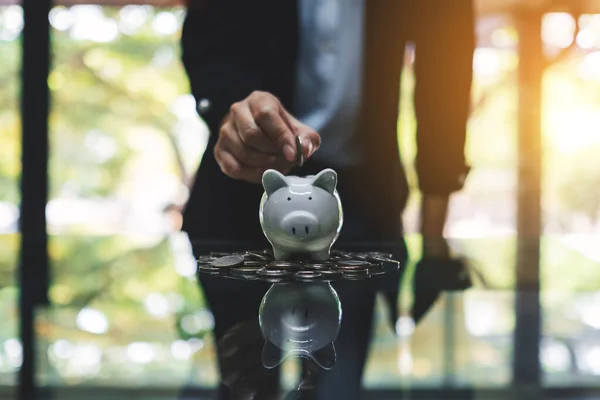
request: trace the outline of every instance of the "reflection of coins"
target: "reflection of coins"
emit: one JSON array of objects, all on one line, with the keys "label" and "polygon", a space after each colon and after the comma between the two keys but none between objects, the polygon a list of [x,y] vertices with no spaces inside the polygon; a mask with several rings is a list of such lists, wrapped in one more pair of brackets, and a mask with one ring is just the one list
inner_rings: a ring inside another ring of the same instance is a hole
[{"label": "reflection of coins", "polygon": [[370,277],[370,274],[368,269],[364,269],[362,270],[357,270],[347,271],[349,272],[344,271],[342,274],[342,279],[347,280],[361,280],[366,279]]},{"label": "reflection of coins", "polygon": [[369,272],[370,276],[373,277],[377,277],[385,275],[388,272],[384,269],[379,267],[378,268],[370,269]]},{"label": "reflection of coins", "polygon": [[320,272],[316,271],[299,271],[294,274],[294,278],[296,281],[305,282],[312,282],[319,281],[323,280],[323,276]]},{"label": "reflection of coins", "polygon": [[296,135],[296,164],[300,167],[302,167],[304,162],[304,154],[302,141],[300,137]]},{"label": "reflection of coins", "polygon": [[243,256],[236,254],[232,255],[229,255],[218,258],[212,261],[211,263],[213,267],[222,268],[229,268],[237,266],[243,264],[244,260]]},{"label": "reflection of coins", "polygon": [[216,275],[221,273],[221,268],[217,268],[212,266],[211,264],[203,263],[198,263],[198,271],[201,273],[205,274]]},{"label": "reflection of coins", "polygon": [[342,272],[333,270],[318,270],[318,271],[321,275],[324,281],[325,280],[329,280],[333,281],[338,280],[342,278]]},{"label": "reflection of coins", "polygon": [[274,262],[269,262],[265,267],[266,269],[271,270],[287,270],[294,271],[299,270],[303,268],[303,265],[299,263],[295,262],[283,261],[272,261]]},{"label": "reflection of coins", "polygon": [[270,282],[274,280],[279,281],[288,280],[292,278],[292,272],[282,269],[274,269],[260,268],[257,272],[257,276]]}]

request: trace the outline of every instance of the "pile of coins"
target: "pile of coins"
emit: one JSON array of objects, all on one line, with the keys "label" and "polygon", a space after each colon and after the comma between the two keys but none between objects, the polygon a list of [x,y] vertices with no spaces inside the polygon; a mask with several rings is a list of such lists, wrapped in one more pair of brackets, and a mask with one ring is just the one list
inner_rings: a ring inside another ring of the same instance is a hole
[{"label": "pile of coins", "polygon": [[237,253],[212,253],[198,257],[198,273],[208,275],[217,275],[235,279],[252,280],[257,280],[275,283],[288,281],[309,282],[348,280],[362,280],[382,276],[389,272],[399,270],[399,262],[393,260],[391,254],[379,252],[356,253],[352,252],[332,251],[330,259],[326,261],[276,261],[269,250],[260,250]]}]

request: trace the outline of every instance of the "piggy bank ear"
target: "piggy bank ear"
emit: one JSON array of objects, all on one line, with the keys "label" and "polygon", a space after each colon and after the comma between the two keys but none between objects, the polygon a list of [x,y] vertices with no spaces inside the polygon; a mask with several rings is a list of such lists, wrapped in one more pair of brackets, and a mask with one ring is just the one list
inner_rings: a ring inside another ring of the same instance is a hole
[{"label": "piggy bank ear", "polygon": [[272,169],[268,169],[263,173],[262,180],[263,186],[267,194],[270,195],[279,189],[288,185],[284,175],[277,171]]},{"label": "piggy bank ear", "polygon": [[318,187],[327,191],[328,192],[333,194],[337,184],[337,174],[334,170],[330,169],[325,169],[316,175],[313,181],[312,186]]}]

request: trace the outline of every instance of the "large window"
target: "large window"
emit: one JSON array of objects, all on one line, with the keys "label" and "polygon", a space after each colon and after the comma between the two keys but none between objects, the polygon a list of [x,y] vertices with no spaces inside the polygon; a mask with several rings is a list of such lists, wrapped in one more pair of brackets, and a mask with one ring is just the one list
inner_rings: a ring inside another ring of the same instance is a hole
[{"label": "large window", "polygon": [[[180,210],[187,199],[188,187],[205,146],[208,132],[197,114],[180,59],[179,40],[184,9],[133,5],[115,8],[92,5],[78,5],[70,7],[56,6],[50,13],[54,60],[48,83],[52,98],[51,117],[50,197],[47,210],[53,282],[50,291],[51,307],[39,313],[37,324],[42,359],[48,359],[38,375],[41,386],[85,385],[178,387],[187,383],[208,387],[216,381],[212,343],[204,337],[212,326],[212,316],[204,307],[195,279],[195,266],[186,237],[175,233],[180,227]],[[193,364],[201,356],[203,362]]]},{"label": "large window", "polygon": [[[38,357],[37,384],[48,387],[166,388],[175,392],[187,385],[211,389],[218,381],[211,329],[215,323],[195,279],[195,265],[187,238],[179,233],[182,210],[209,133],[197,114],[180,59],[179,41],[185,8],[169,0],[142,5],[113,0],[104,6],[69,0],[70,5],[58,5],[51,10],[52,66],[48,82],[51,96],[50,125],[50,190],[47,208],[51,273],[50,306],[38,309],[35,318]],[[517,190],[518,36],[515,21],[508,15],[478,17],[478,43],[474,60],[473,110],[469,123],[466,155],[473,169],[463,191],[453,196],[447,233],[454,251],[468,257],[482,278],[466,293],[443,294],[417,327],[407,311],[415,300],[413,284],[421,242],[416,233],[419,194],[414,190],[405,217],[411,258],[399,298],[401,313],[394,326],[389,326],[383,301],[377,303],[374,337],[364,383],[369,388],[395,388],[456,386],[503,387],[510,385],[515,317],[516,202]],[[600,141],[598,133],[600,66],[600,20],[597,15],[581,15],[579,29],[569,14],[555,13],[545,16],[542,35],[547,58],[559,57],[545,71],[543,89],[543,185],[544,237],[541,248],[543,335],[540,357],[547,385],[568,383],[576,369],[578,382],[589,383],[599,374],[598,318],[600,274],[597,242],[551,234],[599,233]],[[18,335],[16,267],[18,243],[20,150],[19,89],[22,13],[19,5],[0,5],[0,314],[0,386],[13,386],[23,353]],[[411,184],[416,189],[414,162],[413,53],[408,50],[403,78],[399,137]],[[291,365],[284,376],[291,382],[296,371]]]}]

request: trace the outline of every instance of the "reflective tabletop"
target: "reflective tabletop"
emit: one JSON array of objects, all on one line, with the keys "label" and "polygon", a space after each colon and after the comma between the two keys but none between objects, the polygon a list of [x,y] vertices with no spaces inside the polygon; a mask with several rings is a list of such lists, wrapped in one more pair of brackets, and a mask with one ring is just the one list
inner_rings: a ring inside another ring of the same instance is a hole
[{"label": "reflective tabletop", "polygon": [[[243,399],[288,399],[507,398],[600,398],[600,253],[593,237],[583,236],[528,238],[503,237],[479,239],[449,239],[452,260],[422,259],[420,236],[406,236],[405,258],[399,257],[404,244],[367,243],[339,251],[360,253],[368,250],[393,253],[399,268],[369,279],[274,282],[199,274],[197,257],[212,251],[223,257],[224,249],[213,243],[191,244],[184,234],[162,237],[52,237],[50,241],[53,278],[50,290],[50,305],[36,308],[35,319],[37,365],[36,384],[54,398]],[[9,367],[12,342],[4,341],[3,372]]]}]

